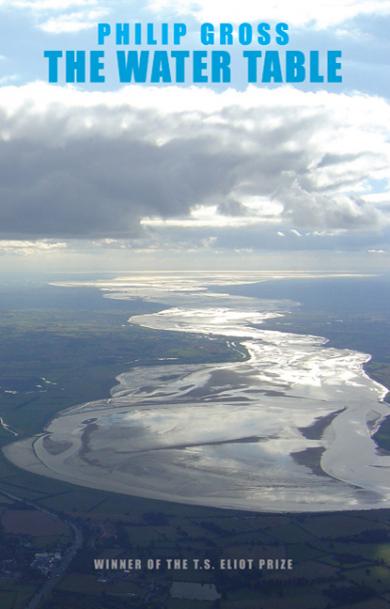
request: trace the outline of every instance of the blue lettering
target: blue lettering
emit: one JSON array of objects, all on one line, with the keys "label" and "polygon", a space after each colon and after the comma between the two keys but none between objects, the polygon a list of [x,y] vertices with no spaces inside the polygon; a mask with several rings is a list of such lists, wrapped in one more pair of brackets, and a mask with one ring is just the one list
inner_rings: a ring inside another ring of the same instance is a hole
[{"label": "blue lettering", "polygon": [[141,83],[145,83],[147,78],[147,74],[149,55],[149,51],[143,51],[139,52],[135,51],[117,51],[117,60],[120,83],[128,83],[132,82]]},{"label": "blue lettering", "polygon": [[324,83],[324,76],[320,73],[319,58],[319,51],[310,51],[310,82],[315,83]]},{"label": "blue lettering", "polygon": [[248,83],[257,83],[257,62],[262,56],[262,51],[244,51],[243,55],[246,60],[247,58],[248,74]]},{"label": "blue lettering", "polygon": [[299,51],[286,51],[286,82],[291,83],[304,82],[306,77],[305,62],[305,56],[303,52]]},{"label": "blue lettering", "polygon": [[111,28],[110,24],[106,23],[99,23],[98,26],[98,44],[102,46],[105,42],[105,38],[109,36],[111,33]]},{"label": "blue lettering", "polygon": [[104,58],[104,51],[91,51],[90,60],[90,77],[92,83],[105,83],[105,76],[101,73],[104,69],[104,62],[102,61]]},{"label": "blue lettering", "polygon": [[48,69],[49,75],[48,77],[49,83],[58,83],[58,63],[59,59],[64,55],[62,51],[44,51],[44,57],[48,59]]},{"label": "blue lettering", "polygon": [[223,51],[214,51],[212,54],[212,83],[218,83],[222,82],[224,83],[231,82],[231,71],[230,66],[231,60],[230,53]]},{"label": "blue lettering", "polygon": [[86,51],[66,51],[66,83],[72,83],[76,82],[79,83],[85,83],[86,79]]},{"label": "blue lettering", "polygon": [[215,38],[214,27],[212,23],[203,23],[201,26],[200,30],[201,42],[203,45],[213,45],[215,41]]},{"label": "blue lettering", "polygon": [[207,67],[207,61],[208,51],[193,51],[193,79],[194,83],[207,83],[208,81],[207,74],[205,74]]},{"label": "blue lettering", "polygon": [[277,23],[275,30],[277,35],[276,39],[276,43],[279,45],[283,46],[288,44],[289,42],[289,33],[288,35],[289,25],[286,23]]},{"label": "blue lettering", "polygon": [[186,36],[187,32],[187,27],[185,24],[181,23],[175,23],[173,27],[174,27],[174,45],[180,45],[181,43],[181,39]]},{"label": "blue lettering", "polygon": [[241,23],[238,30],[238,35],[239,41],[241,45],[248,45],[252,43],[253,37],[253,31],[252,26],[248,23]]},{"label": "blue lettering", "polygon": [[273,82],[278,83],[282,83],[283,81],[279,55],[279,51],[268,51],[265,53],[264,62],[262,80],[262,82],[267,83]]},{"label": "blue lettering", "polygon": [[258,43],[261,45],[269,45],[271,41],[271,37],[270,32],[271,27],[270,24],[266,23],[260,23],[257,28],[258,36]]},{"label": "blue lettering", "polygon": [[341,74],[339,74],[342,68],[341,58],[342,58],[342,51],[328,51],[328,83],[342,83],[343,79]]},{"label": "blue lettering", "polygon": [[190,55],[188,51],[172,51],[171,54],[172,58],[175,60],[176,82],[179,83],[185,83],[185,67],[186,59],[188,59]]},{"label": "blue lettering", "polygon": [[233,25],[229,23],[222,23],[220,26],[220,44],[223,45],[233,45]]},{"label": "blue lettering", "polygon": [[129,45],[130,43],[130,24],[126,23],[120,24],[122,23],[117,23],[116,26],[116,44],[119,45],[123,44],[124,45]]},{"label": "blue lettering", "polygon": [[168,83],[172,82],[169,63],[168,56],[166,51],[156,51],[154,54],[152,69],[151,78],[151,83],[155,84],[161,82]]}]

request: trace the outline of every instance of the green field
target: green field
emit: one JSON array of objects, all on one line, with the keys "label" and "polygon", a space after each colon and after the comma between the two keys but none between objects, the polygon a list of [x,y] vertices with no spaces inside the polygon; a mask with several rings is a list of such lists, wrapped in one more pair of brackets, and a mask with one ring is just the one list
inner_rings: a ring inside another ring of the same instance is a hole
[{"label": "green field", "polygon": [[[76,522],[83,530],[85,542],[64,577],[59,580],[52,596],[40,609],[359,609],[384,609],[390,607],[390,533],[389,510],[341,514],[254,514],[180,505],[123,496],[79,487],[19,470],[0,455],[0,490],[31,501]],[[161,357],[177,357],[184,362],[224,361],[229,358],[245,358],[245,353],[229,351],[222,340],[210,340],[206,337],[153,331],[127,325],[127,317],[143,310],[140,302],[117,303],[89,294],[85,304],[81,294],[77,305],[62,303],[60,289],[57,300],[49,308],[40,302],[33,308],[4,308],[0,320],[0,362],[2,373],[0,416],[22,437],[38,433],[56,412],[72,405],[108,396],[116,375],[135,365],[152,365]],[[217,566],[220,558],[293,558],[293,572],[257,571],[230,572],[217,569],[210,571],[141,571],[124,575],[112,573],[105,577],[93,570],[93,557],[165,558],[169,557],[208,558]],[[217,602],[183,601],[169,597],[172,581],[215,583],[222,596]],[[0,583],[0,609],[22,609],[33,590],[33,586],[3,579]],[[304,331],[321,334],[318,319],[296,317],[293,322]],[[333,341],[349,340],[356,328],[352,319],[349,327],[334,326]],[[383,382],[389,382],[389,366],[385,358],[372,363]],[[0,437],[2,446],[13,438],[3,428]],[[1,511],[14,503],[0,494]],[[44,548],[47,541],[44,535],[37,538],[37,544]],[[11,540],[3,531],[2,542],[8,548]],[[384,354],[386,346],[378,339]]]}]

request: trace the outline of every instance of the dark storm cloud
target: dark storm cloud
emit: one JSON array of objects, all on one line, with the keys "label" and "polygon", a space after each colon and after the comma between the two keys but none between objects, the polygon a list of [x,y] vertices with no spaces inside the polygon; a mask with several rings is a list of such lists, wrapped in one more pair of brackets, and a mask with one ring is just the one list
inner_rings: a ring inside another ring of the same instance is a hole
[{"label": "dark storm cloud", "polygon": [[69,237],[134,234],[139,231],[139,219],[146,214],[154,214],[164,217],[185,214],[194,202],[221,192],[219,172],[230,174],[237,161],[231,153],[217,159],[213,153],[200,152],[204,145],[201,141],[174,142],[161,147],[135,140],[110,141],[94,136],[75,142],[70,142],[59,148],[48,147],[44,142],[14,142],[0,143],[0,230],[2,235]]}]

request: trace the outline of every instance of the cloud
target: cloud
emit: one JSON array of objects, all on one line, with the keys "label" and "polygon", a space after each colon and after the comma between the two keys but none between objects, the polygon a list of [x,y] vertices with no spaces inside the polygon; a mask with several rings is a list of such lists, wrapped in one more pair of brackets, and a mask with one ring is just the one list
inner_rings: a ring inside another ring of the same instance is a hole
[{"label": "cloud", "polygon": [[3,6],[14,8],[29,9],[35,12],[50,11],[48,12],[62,11],[79,7],[84,8],[87,6],[95,6],[99,4],[99,0],[0,0],[0,7]]},{"label": "cloud", "polygon": [[[194,18],[200,22],[210,21],[216,24],[223,22],[230,22],[237,24],[244,22],[283,21],[294,27],[306,27],[331,30],[343,36],[360,35],[360,30],[355,28],[350,22],[359,18],[385,16],[390,15],[390,0],[316,0],[314,11],[312,0],[273,0],[266,3],[255,0],[244,0],[234,3],[228,3],[222,0],[153,0],[148,0],[142,8],[151,14],[150,19],[169,20]],[[27,10],[38,19],[36,26],[49,33],[74,32],[92,27],[102,16],[116,12],[118,21],[129,21],[129,4],[122,0],[0,0],[0,8]]]},{"label": "cloud", "polygon": [[106,3],[99,0],[6,0],[0,0],[0,8],[4,7],[8,10],[12,8],[30,12],[34,19],[38,28],[47,33],[53,34],[66,33],[75,33],[95,27],[97,22],[102,18],[107,16],[110,11]]},{"label": "cloud", "polygon": [[19,87],[3,87],[0,101],[0,239],[129,239],[172,228],[184,242],[186,231],[202,230],[202,240],[214,235],[206,231],[248,229],[271,232],[280,244],[277,234],[301,235],[379,232],[389,225],[390,208],[369,199],[373,191],[378,198],[378,183],[383,194],[389,191],[390,141],[390,105],[382,99],[361,95],[337,95],[324,92],[308,93],[288,88],[270,90],[251,88],[244,92],[230,91],[219,93],[206,89],[129,87],[115,92],[88,92],[37,83]]},{"label": "cloud", "polygon": [[66,33],[64,32],[70,33],[77,32],[93,28],[99,20],[107,15],[108,11],[101,9],[95,10],[80,11],[62,14],[58,16],[50,18],[40,23],[39,28],[44,31],[51,34]]},{"label": "cloud", "polygon": [[0,240],[0,255],[8,254],[15,255],[33,255],[39,253],[50,253],[56,250],[63,250],[67,248],[67,244],[64,242],[55,242],[47,240],[33,241],[11,240]]},{"label": "cloud", "polygon": [[20,76],[17,74],[10,74],[8,75],[7,75],[0,77],[0,86],[7,85],[16,82],[20,79]]},{"label": "cloud", "polygon": [[217,24],[223,22],[231,22],[235,23],[276,20],[283,21],[295,26],[308,26],[320,28],[326,28],[344,23],[360,16],[375,15],[390,15],[390,0],[316,0],[314,8],[313,0],[274,0],[267,2],[260,2],[256,0],[243,0],[233,3],[229,3],[224,0],[165,0],[150,0],[148,7],[157,14],[167,14],[178,17],[185,17],[191,15],[201,22],[209,21]]}]

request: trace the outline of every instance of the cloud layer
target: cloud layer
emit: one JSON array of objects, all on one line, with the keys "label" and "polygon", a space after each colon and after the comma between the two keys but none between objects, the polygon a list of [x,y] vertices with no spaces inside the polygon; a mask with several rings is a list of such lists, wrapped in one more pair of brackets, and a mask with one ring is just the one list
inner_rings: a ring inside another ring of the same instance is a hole
[{"label": "cloud layer", "polygon": [[349,21],[359,16],[372,15],[390,15],[390,0],[316,0],[315,5],[312,0],[274,0],[265,3],[254,0],[244,0],[234,3],[228,3],[223,0],[196,0],[150,0],[149,7],[158,14],[163,13],[175,14],[179,16],[192,15],[201,22],[210,21],[217,23],[226,21],[235,23],[274,20],[287,22],[295,26],[314,26],[318,28],[326,28]]},{"label": "cloud layer", "polygon": [[85,30],[95,27],[98,21],[108,16],[110,12],[110,3],[99,0],[0,0],[0,8],[4,8],[8,10],[18,9],[24,12],[29,12],[36,22],[38,28],[45,32],[52,34],[79,32]]},{"label": "cloud layer", "polygon": [[110,16],[120,20],[128,20],[129,9],[148,12],[153,17],[164,19],[187,19],[191,17],[201,22],[210,21],[215,23],[228,22],[284,21],[295,27],[307,27],[321,29],[328,29],[351,21],[358,17],[390,15],[390,0],[316,0],[314,11],[312,0],[273,0],[263,4],[255,0],[242,0],[237,3],[227,3],[223,0],[153,0],[149,0],[140,7],[133,3],[129,3],[124,0],[0,0],[0,8],[27,10],[35,16],[38,27],[44,31],[51,33],[74,32],[92,28],[99,19]]},{"label": "cloud layer", "polygon": [[133,87],[114,92],[90,93],[36,83],[20,87],[3,87],[0,103],[0,237],[4,239],[85,238],[132,238],[145,236],[145,229],[162,230],[172,227],[183,237],[188,230],[201,228],[206,239],[208,229],[273,231],[280,241],[285,234],[335,235],[384,230],[389,225],[390,105],[382,99],[358,95],[335,95],[323,92],[305,93],[293,89],[265,90],[250,88],[244,92],[229,91],[218,93],[205,89],[153,89]]}]

